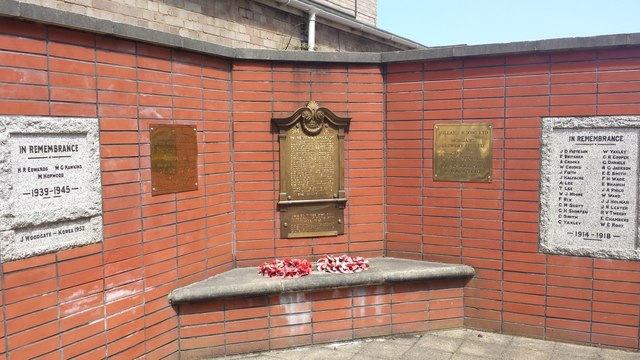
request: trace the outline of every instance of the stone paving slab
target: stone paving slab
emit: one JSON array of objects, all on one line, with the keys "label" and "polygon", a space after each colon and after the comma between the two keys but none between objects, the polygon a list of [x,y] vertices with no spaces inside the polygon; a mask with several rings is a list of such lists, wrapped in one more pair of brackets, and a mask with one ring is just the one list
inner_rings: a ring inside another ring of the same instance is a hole
[{"label": "stone paving slab", "polygon": [[453,329],[436,331],[419,334],[393,336],[303,347],[290,349],[215,358],[217,360],[238,360],[242,359],[257,360],[370,360],[390,360],[394,359],[411,360],[512,360],[622,360],[640,360],[640,353],[548,341],[491,333],[468,329]]}]

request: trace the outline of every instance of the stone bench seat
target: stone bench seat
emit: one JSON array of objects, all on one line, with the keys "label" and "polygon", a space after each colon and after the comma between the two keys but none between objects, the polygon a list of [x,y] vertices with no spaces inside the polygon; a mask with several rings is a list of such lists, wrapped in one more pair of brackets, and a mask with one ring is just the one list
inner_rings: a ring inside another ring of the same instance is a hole
[{"label": "stone bench seat", "polygon": [[416,282],[440,279],[459,278],[469,278],[474,276],[475,272],[473,268],[467,265],[430,262],[386,257],[369,259],[370,268],[364,272],[345,274],[336,274],[313,271],[310,275],[299,278],[289,279],[266,278],[258,275],[256,267],[233,269],[201,281],[176,289],[169,294],[169,303],[174,304],[186,302],[197,302],[237,297],[250,297],[297,292],[307,292],[349,287],[370,286],[403,282]]}]

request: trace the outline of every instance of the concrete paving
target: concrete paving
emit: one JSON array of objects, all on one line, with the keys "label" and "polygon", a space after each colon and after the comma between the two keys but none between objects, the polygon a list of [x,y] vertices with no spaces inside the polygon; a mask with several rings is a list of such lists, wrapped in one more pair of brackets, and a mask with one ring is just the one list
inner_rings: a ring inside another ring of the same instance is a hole
[{"label": "concrete paving", "polygon": [[414,360],[422,359],[435,360],[472,360],[476,359],[529,360],[640,360],[640,353],[548,341],[463,329],[435,331],[416,335],[403,335],[359,340],[250,354],[221,357],[214,359],[235,360],[243,359],[260,360],[360,360],[376,359],[387,360],[391,359]]}]

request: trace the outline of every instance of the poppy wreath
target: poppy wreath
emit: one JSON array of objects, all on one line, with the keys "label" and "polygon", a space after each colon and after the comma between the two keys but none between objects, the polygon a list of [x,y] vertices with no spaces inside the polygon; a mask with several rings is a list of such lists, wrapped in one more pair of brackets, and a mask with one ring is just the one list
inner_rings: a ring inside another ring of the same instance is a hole
[{"label": "poppy wreath", "polygon": [[320,271],[332,273],[354,273],[363,271],[369,268],[368,260],[360,256],[349,256],[345,254],[339,256],[325,255],[317,261],[317,270]]},{"label": "poppy wreath", "polygon": [[309,261],[304,259],[286,258],[282,260],[278,259],[268,262],[263,263],[258,270],[258,274],[259,274],[265,277],[274,278],[297,278],[311,274],[312,267]]}]

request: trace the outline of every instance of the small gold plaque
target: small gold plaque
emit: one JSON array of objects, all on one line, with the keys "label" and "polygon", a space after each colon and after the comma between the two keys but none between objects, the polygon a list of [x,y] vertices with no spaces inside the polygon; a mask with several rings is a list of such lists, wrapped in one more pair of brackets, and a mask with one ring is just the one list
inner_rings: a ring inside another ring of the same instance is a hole
[{"label": "small gold plaque", "polygon": [[197,190],[197,128],[192,125],[182,125],[150,124],[150,130],[152,195],[156,195],[179,192]]},{"label": "small gold plaque", "polygon": [[295,206],[290,206],[286,211],[281,211],[281,237],[286,238],[316,237],[325,236],[336,236],[344,233],[343,216],[344,218],[344,209],[337,206],[333,203],[327,204],[307,204]]},{"label": "small gold plaque", "polygon": [[477,123],[473,124],[434,124],[433,179],[437,181],[492,182],[492,124]]}]

